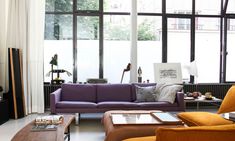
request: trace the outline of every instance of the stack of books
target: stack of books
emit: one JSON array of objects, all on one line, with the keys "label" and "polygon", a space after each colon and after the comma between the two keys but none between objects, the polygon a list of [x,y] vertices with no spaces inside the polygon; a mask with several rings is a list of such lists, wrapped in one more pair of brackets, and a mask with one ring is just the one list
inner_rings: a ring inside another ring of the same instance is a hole
[{"label": "stack of books", "polygon": [[63,119],[64,119],[62,115],[49,115],[45,116],[38,116],[35,120],[35,124],[32,129],[32,131],[52,131],[57,130],[57,126],[62,123],[63,123]]}]

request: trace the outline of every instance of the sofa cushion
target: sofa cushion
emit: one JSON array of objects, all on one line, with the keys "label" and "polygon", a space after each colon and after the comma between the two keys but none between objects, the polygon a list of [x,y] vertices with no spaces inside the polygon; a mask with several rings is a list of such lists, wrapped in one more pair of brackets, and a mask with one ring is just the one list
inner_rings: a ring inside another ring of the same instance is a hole
[{"label": "sofa cushion", "polygon": [[177,105],[177,103],[170,104],[172,103],[161,101],[157,101],[159,102],[142,102],[137,104],[141,107],[147,107],[145,108],[149,107],[147,108],[151,107],[153,108],[164,107],[176,107]]},{"label": "sofa cushion", "polygon": [[203,126],[220,125],[231,124],[234,122],[225,119],[219,115],[217,114],[206,112],[181,112],[183,113],[179,113],[177,116],[184,122],[189,126]]},{"label": "sofa cushion", "polygon": [[109,102],[101,102],[97,103],[97,107],[100,108],[120,108],[118,109],[127,108],[132,108],[137,107],[139,106],[135,103],[131,102],[127,102],[119,101],[120,102],[116,101],[111,101]]},{"label": "sofa cushion", "polygon": [[156,83],[132,83],[132,89],[131,87],[132,93],[132,101],[136,101],[136,86],[142,87],[155,86],[156,86]]},{"label": "sofa cushion", "polygon": [[76,101],[61,101],[57,103],[56,106],[56,107],[61,108],[96,108],[97,104],[92,102],[88,102]]},{"label": "sofa cushion", "polygon": [[156,98],[156,96],[155,92],[156,86],[152,86],[142,87],[136,86],[136,101],[134,102],[154,102]]},{"label": "sofa cushion", "polygon": [[223,102],[222,102],[218,111],[218,115],[219,114],[230,112],[234,112],[235,110],[235,85],[233,85],[228,91],[226,95],[223,100]]},{"label": "sofa cushion", "polygon": [[157,98],[156,101],[166,101],[172,103],[174,103],[176,97],[176,93],[179,91],[181,91],[183,87],[182,85],[168,84],[158,84],[156,87],[156,91],[154,92],[159,93],[161,94],[155,98]]},{"label": "sofa cushion", "polygon": [[98,84],[97,87],[97,102],[110,101],[129,101],[133,100],[131,98],[131,85],[129,84]]},{"label": "sofa cushion", "polygon": [[62,84],[61,89],[62,87],[62,91],[61,100],[64,101],[83,101],[92,102],[96,102],[96,86],[91,84]]}]

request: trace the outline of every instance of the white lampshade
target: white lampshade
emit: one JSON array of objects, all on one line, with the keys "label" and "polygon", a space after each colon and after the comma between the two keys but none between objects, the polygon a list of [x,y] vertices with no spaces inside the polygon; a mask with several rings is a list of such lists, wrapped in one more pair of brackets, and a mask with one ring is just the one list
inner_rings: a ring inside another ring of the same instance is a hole
[{"label": "white lampshade", "polygon": [[189,74],[193,76],[198,77],[198,71],[195,59],[194,61],[191,62],[189,66],[185,66],[185,67],[188,71]]}]

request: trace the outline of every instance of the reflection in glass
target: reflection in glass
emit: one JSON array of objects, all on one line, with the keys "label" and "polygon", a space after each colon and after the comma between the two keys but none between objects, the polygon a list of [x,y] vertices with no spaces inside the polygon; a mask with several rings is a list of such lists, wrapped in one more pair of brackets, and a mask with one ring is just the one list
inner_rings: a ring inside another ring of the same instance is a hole
[{"label": "reflection in glass", "polygon": [[99,0],[77,0],[77,9],[80,10],[99,10]]},{"label": "reflection in glass", "polygon": [[195,58],[197,63],[198,71],[198,78],[197,82],[202,83],[218,83],[219,81],[219,74],[220,54],[220,34],[219,29],[216,25],[218,24],[219,18],[198,18],[198,25],[202,25],[202,29],[197,29],[196,27],[195,36]]},{"label": "reflection in glass", "polygon": [[60,15],[46,14],[45,21],[45,32],[44,36],[45,40],[72,40],[72,15]]},{"label": "reflection in glass", "polygon": [[73,8],[73,0],[46,0],[46,4],[45,7],[46,11],[55,12],[72,12]]},{"label": "reflection in glass", "polygon": [[97,17],[87,16],[89,17],[83,16],[78,16],[77,19],[78,23],[77,24],[77,38],[78,36],[77,43],[77,68],[78,82],[85,82],[89,78],[99,78],[99,35],[99,18]]}]

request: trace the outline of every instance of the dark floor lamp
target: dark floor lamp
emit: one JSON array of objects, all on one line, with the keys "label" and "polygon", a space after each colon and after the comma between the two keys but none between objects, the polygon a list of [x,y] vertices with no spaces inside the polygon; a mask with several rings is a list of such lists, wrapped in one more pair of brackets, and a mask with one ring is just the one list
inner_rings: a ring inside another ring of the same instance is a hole
[{"label": "dark floor lamp", "polygon": [[130,71],[131,67],[131,64],[129,62],[127,66],[125,69],[124,68],[121,79],[121,83],[122,83],[124,75],[125,72]]}]

